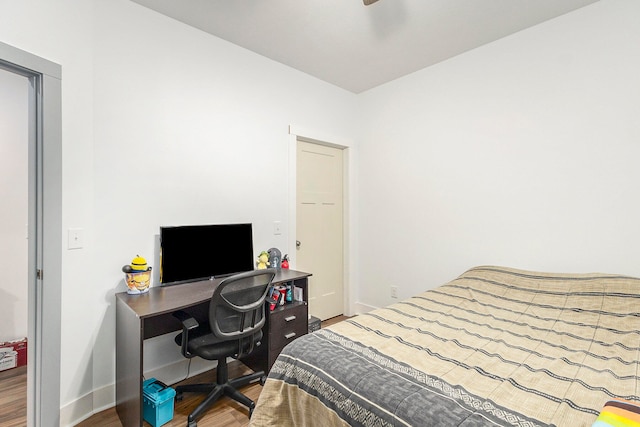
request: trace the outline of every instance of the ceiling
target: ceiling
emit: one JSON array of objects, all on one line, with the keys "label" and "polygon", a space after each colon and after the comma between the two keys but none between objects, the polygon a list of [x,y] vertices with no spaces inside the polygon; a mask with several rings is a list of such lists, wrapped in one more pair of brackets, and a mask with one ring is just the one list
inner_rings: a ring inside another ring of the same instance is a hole
[{"label": "ceiling", "polygon": [[366,7],[361,0],[131,0],[137,3],[247,49],[352,92],[359,93],[506,36],[592,3],[599,0],[380,0]]}]

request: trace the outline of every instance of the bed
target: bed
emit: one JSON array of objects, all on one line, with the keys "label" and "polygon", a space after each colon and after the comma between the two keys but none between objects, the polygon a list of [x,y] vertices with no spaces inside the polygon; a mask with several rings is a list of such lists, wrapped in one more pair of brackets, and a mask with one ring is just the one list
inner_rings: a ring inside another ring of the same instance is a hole
[{"label": "bed", "polygon": [[591,426],[607,401],[616,398],[639,401],[638,366],[640,346],[640,279],[610,274],[557,274],[533,272],[493,266],[474,267],[447,284],[395,304],[360,315],[295,340],[284,349],[272,367],[250,421],[253,427],[356,426]]}]

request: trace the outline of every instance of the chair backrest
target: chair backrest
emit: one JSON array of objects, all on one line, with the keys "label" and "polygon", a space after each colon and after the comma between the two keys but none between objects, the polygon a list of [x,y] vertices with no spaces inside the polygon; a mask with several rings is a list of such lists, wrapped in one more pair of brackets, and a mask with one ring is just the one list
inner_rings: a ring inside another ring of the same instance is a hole
[{"label": "chair backrest", "polygon": [[218,339],[224,341],[244,338],[259,333],[265,322],[265,300],[277,269],[262,269],[234,275],[223,279],[214,291],[209,308],[209,321],[211,330]]}]

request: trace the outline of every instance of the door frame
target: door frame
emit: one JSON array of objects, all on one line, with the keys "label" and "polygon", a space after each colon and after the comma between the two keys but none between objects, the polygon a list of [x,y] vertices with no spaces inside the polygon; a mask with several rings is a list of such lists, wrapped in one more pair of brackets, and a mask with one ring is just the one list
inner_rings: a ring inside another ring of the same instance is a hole
[{"label": "door frame", "polygon": [[27,425],[38,427],[58,426],[60,422],[61,313],[62,229],[62,170],[61,66],[45,59],[0,42],[0,68],[25,76],[29,81],[29,143],[28,166],[29,181],[28,248],[28,326],[27,379]]},{"label": "door frame", "polygon": [[354,181],[354,143],[347,139],[337,137],[320,132],[301,128],[290,124],[289,130],[288,181],[288,241],[290,264],[292,268],[296,268],[296,231],[297,211],[296,207],[297,165],[297,143],[299,139],[307,142],[343,149],[343,276],[343,290],[344,294],[343,313],[347,316],[355,315],[355,292],[351,285],[357,283],[356,276],[356,270],[352,266],[352,261],[357,259],[355,255],[356,251],[354,234],[355,230],[352,219],[355,215],[355,208],[356,204],[351,189],[355,188]]}]

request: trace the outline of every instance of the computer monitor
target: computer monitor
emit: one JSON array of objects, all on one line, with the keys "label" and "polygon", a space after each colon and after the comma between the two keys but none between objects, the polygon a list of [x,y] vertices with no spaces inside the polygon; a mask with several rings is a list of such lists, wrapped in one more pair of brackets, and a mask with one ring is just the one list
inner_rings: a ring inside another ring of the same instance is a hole
[{"label": "computer monitor", "polygon": [[226,276],[254,269],[254,260],[252,234],[252,224],[247,223],[242,224],[183,225],[179,226],[161,226],[160,231],[160,284],[165,285],[176,284]]}]

